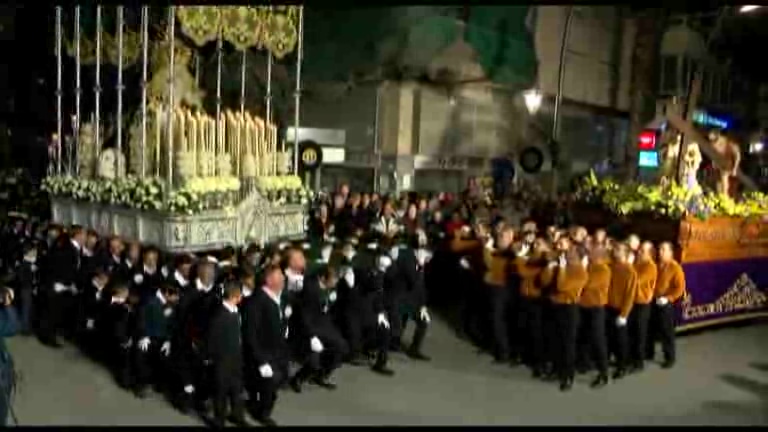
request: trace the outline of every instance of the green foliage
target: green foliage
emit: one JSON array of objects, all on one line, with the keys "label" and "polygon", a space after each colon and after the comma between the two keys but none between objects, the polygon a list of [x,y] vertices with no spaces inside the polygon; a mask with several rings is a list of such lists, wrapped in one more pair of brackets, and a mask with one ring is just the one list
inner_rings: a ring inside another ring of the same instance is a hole
[{"label": "green foliage", "polygon": [[627,183],[620,184],[608,179],[600,180],[591,171],[589,176],[578,186],[577,197],[581,201],[604,206],[611,211],[619,215],[627,215],[640,212],[649,212],[673,218],[681,218],[688,215],[703,219],[713,216],[747,217],[768,214],[768,195],[760,193],[751,193],[744,196],[741,200],[737,201],[729,197],[673,184],[662,186]]},{"label": "green foliage", "polygon": [[532,36],[526,26],[526,19],[530,6],[477,6],[471,8],[465,38],[475,49],[479,56],[478,60],[487,74],[493,81],[523,88],[528,87],[534,82],[536,76],[537,60],[533,44]]},{"label": "green foliage", "polygon": [[[429,62],[461,36],[458,32],[457,20],[461,13],[461,7],[429,6],[409,6],[405,7],[379,7],[352,9],[305,9],[304,69],[309,80],[324,81],[349,81],[353,76],[374,74],[380,70],[384,71],[383,79],[416,78],[423,75]],[[477,51],[480,63],[489,77],[496,82],[527,87],[535,78],[537,62],[533,46],[532,37],[525,24],[529,6],[471,6],[464,37]]]}]

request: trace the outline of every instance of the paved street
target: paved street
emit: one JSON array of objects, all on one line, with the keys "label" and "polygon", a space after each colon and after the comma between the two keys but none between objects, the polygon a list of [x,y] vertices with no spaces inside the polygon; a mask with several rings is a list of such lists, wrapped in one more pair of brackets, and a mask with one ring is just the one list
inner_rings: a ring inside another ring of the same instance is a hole
[{"label": "paved street", "polygon": [[[339,390],[333,393],[311,386],[300,396],[284,390],[275,413],[275,419],[283,425],[659,425],[768,425],[768,324],[711,331],[682,338],[679,343],[680,359],[678,366],[669,372],[652,365],[645,373],[612,383],[600,392],[588,388],[589,377],[580,377],[573,391],[565,394],[559,392],[556,385],[533,381],[525,370],[491,364],[488,357],[476,354],[474,348],[456,339],[444,324],[435,323],[427,344],[428,352],[436,358],[429,364],[414,363],[399,355],[392,360],[398,375],[391,379],[374,375],[364,368],[345,367],[338,375]],[[179,414],[163,401],[138,399],[116,387],[106,372],[83,357],[72,346],[56,352],[45,348],[35,340],[17,337],[8,343],[23,377],[15,404],[16,413],[21,425],[198,425],[198,420]]]}]

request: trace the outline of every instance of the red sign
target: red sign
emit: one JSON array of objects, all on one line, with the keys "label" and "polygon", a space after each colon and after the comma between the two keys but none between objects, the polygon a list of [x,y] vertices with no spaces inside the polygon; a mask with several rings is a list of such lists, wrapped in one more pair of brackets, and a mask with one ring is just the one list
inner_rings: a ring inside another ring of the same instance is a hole
[{"label": "red sign", "polygon": [[656,131],[648,130],[642,132],[639,136],[638,145],[639,150],[654,150],[656,147]]}]

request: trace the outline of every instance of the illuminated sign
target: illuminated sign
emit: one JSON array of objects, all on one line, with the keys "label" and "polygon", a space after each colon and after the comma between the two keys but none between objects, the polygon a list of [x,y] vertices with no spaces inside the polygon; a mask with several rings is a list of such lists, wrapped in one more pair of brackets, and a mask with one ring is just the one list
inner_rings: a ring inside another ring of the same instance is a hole
[{"label": "illuminated sign", "polygon": [[698,110],[693,113],[693,122],[697,124],[710,127],[714,127],[723,129],[727,129],[729,125],[729,122],[723,119],[715,117],[711,115],[704,111]]},{"label": "illuminated sign", "polygon": [[656,131],[650,130],[646,130],[640,134],[638,142],[638,148],[641,150],[654,150],[656,147]]},{"label": "illuminated sign", "polygon": [[316,142],[310,141],[305,141],[300,144],[300,152],[299,154],[301,162],[305,170],[314,170],[322,163],[323,159],[322,149],[320,147]]},{"label": "illuminated sign", "polygon": [[650,168],[656,168],[659,166],[658,151],[639,151],[638,165],[639,167]]}]

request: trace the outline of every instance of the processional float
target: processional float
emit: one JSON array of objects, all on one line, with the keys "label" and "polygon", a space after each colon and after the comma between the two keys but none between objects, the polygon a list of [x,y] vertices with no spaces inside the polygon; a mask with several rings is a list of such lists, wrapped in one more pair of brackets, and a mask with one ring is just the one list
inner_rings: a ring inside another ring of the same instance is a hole
[{"label": "processional float", "polygon": [[[196,251],[252,241],[262,242],[304,234],[307,192],[296,175],[295,146],[293,163],[283,140],[279,146],[280,127],[272,116],[272,64],[296,50],[296,84],[294,96],[294,127],[298,130],[300,117],[303,8],[294,6],[249,7],[241,6],[169,6],[165,23],[157,29],[160,37],[150,38],[150,7],[141,6],[139,31],[126,30],[125,6],[114,6],[115,36],[104,30],[105,6],[95,6],[95,33],[93,39],[84,38],[81,23],[82,6],[74,6],[72,40],[65,38],[62,6],[56,7],[57,109],[57,128],[52,144],[55,148],[44,187],[50,194],[54,221],[91,227],[104,235],[117,235],[153,244],[170,251]],[[246,52],[253,48],[267,50],[267,75],[263,118],[246,110]],[[239,110],[222,106],[222,57],[225,41],[242,52]],[[185,38],[200,48],[212,42],[216,45],[215,111],[211,114],[204,109],[204,93],[199,87],[199,55],[185,43]],[[66,140],[64,134],[62,69],[64,44],[68,55],[74,58],[74,111]],[[124,70],[141,62],[140,105],[132,112],[124,113]],[[103,112],[103,70],[113,66],[116,72],[116,112]],[[88,121],[83,121],[82,102],[88,95],[83,94],[81,74],[84,65],[94,69],[92,108]],[[176,37],[177,23],[186,38]],[[195,59],[195,75],[188,69]]]}]

